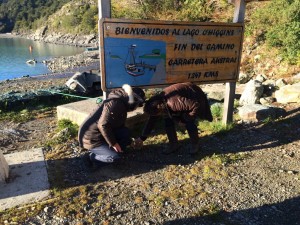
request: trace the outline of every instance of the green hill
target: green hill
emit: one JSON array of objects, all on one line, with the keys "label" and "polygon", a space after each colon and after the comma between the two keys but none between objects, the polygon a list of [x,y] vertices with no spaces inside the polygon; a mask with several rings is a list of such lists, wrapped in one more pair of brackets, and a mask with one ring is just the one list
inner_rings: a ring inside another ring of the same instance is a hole
[{"label": "green hill", "polygon": [[37,20],[46,19],[52,14],[58,10],[66,3],[72,0],[0,0],[0,33],[10,32],[14,30],[25,29],[30,29],[34,28],[34,25]]}]

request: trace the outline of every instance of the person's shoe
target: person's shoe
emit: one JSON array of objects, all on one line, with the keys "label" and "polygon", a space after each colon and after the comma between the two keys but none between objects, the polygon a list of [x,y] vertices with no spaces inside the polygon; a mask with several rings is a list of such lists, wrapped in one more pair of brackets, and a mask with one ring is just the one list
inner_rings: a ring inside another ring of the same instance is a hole
[{"label": "person's shoe", "polygon": [[180,147],[179,143],[170,143],[168,147],[168,148],[163,149],[162,153],[168,155],[166,154],[170,154],[177,151],[177,149],[178,151]]},{"label": "person's shoe", "polygon": [[95,157],[96,155],[93,153],[87,153],[82,156],[82,157],[84,164],[88,170],[93,171],[91,172],[95,171],[100,168],[104,166],[105,164],[106,163],[96,160]]},{"label": "person's shoe", "polygon": [[93,166],[93,162],[91,161],[90,154],[92,153],[87,152],[89,153],[85,153],[85,154],[81,156],[81,158],[85,166],[85,167],[90,168],[94,167]]}]

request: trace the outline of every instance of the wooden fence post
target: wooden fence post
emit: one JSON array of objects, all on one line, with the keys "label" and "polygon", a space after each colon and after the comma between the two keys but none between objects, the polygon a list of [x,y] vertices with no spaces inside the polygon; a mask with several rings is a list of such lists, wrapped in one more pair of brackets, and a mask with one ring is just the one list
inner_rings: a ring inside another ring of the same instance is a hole
[{"label": "wooden fence post", "polygon": [[[227,82],[226,84],[224,100],[223,122],[225,125],[233,121],[233,113],[234,101],[236,86],[236,82]],[[234,3],[235,5],[235,9],[233,21],[235,23],[244,23],[245,12],[245,8],[246,4],[245,0],[228,0],[229,3]],[[237,72],[239,76],[239,67]]]}]

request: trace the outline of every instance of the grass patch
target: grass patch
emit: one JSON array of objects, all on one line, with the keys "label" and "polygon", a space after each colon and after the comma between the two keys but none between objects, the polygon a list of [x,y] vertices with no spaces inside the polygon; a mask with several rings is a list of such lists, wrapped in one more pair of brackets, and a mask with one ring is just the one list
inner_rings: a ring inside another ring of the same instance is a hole
[{"label": "grass patch", "polygon": [[33,120],[33,119],[46,117],[53,116],[54,112],[54,108],[49,107],[45,107],[40,105],[35,108],[26,108],[21,110],[3,111],[0,110],[0,121],[12,121],[16,123],[24,123]]},{"label": "grass patch", "polygon": [[222,119],[223,111],[223,105],[220,103],[216,103],[212,105],[211,106],[211,111],[212,115],[215,120],[220,120]]},{"label": "grass patch", "polygon": [[202,121],[198,123],[198,129],[200,129],[203,133],[208,135],[213,134],[223,134],[228,132],[234,128],[234,123],[230,123],[226,125],[224,124],[220,121],[216,121],[210,122],[206,121]]},{"label": "grass patch", "polygon": [[65,144],[72,139],[77,137],[79,126],[71,121],[67,119],[63,119],[58,121],[57,129],[56,130],[56,134],[50,139],[45,142],[44,146],[48,148],[53,148],[57,146],[62,147],[61,145]]}]

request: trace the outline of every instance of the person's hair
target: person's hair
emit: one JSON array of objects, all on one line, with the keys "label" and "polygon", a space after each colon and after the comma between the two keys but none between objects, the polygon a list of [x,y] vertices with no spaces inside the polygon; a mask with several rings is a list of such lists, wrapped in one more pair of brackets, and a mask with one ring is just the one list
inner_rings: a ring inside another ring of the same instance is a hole
[{"label": "person's hair", "polygon": [[152,97],[148,100],[145,103],[144,108],[144,112],[150,115],[155,115],[159,113],[161,109],[163,102],[164,99],[163,98],[162,94],[159,94]]},{"label": "person's hair", "polygon": [[142,106],[145,100],[145,92],[140,88],[134,87],[133,89],[132,87],[133,93],[133,94],[135,102],[138,102],[138,105],[141,106]]}]

